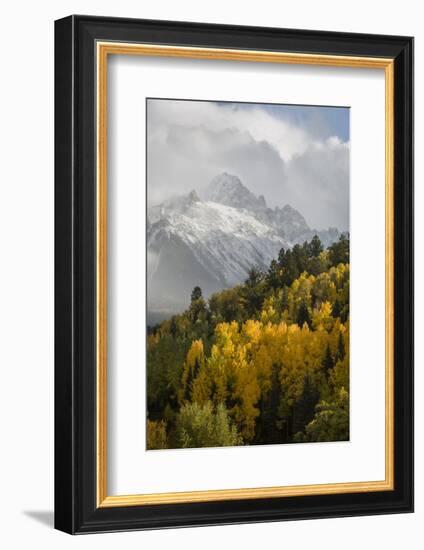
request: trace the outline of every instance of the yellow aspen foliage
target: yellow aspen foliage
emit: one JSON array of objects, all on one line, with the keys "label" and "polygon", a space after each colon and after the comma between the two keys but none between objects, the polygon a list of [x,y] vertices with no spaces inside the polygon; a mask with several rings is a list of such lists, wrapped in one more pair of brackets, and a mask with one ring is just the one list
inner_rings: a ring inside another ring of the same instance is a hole
[{"label": "yellow aspen foliage", "polygon": [[189,369],[195,367],[196,363],[200,365],[204,362],[204,351],[203,342],[200,338],[199,340],[194,340],[187,354],[186,364]]},{"label": "yellow aspen foliage", "polygon": [[349,360],[347,354],[344,359],[337,362],[331,374],[331,382],[333,387],[336,391],[342,388],[349,390]]},{"label": "yellow aspen foliage", "polygon": [[193,341],[187,354],[183,369],[182,380],[182,386],[180,392],[179,399],[180,403],[192,397],[193,384],[200,371],[201,371],[205,361],[204,352],[203,341],[199,339]]},{"label": "yellow aspen foliage", "polygon": [[312,275],[308,275],[307,273],[303,273],[300,277],[293,282],[289,290],[287,299],[288,311],[288,316],[293,322],[297,317],[299,308],[302,303],[309,305],[311,304],[311,294],[316,278]]},{"label": "yellow aspen foliage", "polygon": [[266,307],[262,309],[261,316],[261,322],[265,324],[269,322],[274,323],[278,322],[278,314],[272,303],[271,303],[266,306]]},{"label": "yellow aspen foliage", "polygon": [[316,280],[313,291],[315,299],[318,304],[328,301],[334,303],[336,297],[337,291],[335,282],[331,278],[330,274],[325,272],[319,275]]},{"label": "yellow aspen foliage", "polygon": [[312,323],[315,330],[320,331],[330,331],[334,323],[334,319],[332,315],[332,304],[328,301],[324,301],[319,307],[314,310],[312,317]]},{"label": "yellow aspen foliage", "polygon": [[210,374],[206,363],[201,366],[201,367],[197,376],[193,382],[192,387],[192,402],[200,405],[204,405],[208,401],[211,399],[211,391],[212,387]]},{"label": "yellow aspen foliage", "polygon": [[162,421],[153,421],[147,420],[146,432],[147,446],[147,450],[162,449],[166,449],[167,447],[166,422]]},{"label": "yellow aspen foliage", "polygon": [[160,342],[160,336],[159,331],[158,333],[149,335],[147,338],[147,345],[149,349],[153,349],[154,346]]}]

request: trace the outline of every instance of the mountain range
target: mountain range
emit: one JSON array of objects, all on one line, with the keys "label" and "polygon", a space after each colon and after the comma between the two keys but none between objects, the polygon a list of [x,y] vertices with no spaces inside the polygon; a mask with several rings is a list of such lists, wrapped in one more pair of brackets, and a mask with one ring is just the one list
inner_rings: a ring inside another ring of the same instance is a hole
[{"label": "mountain range", "polygon": [[222,173],[214,178],[200,197],[194,190],[186,195],[171,198],[149,208],[147,214],[147,230],[148,324],[155,324],[175,313],[182,311],[188,306],[192,289],[196,286],[200,286],[205,297],[219,290],[244,282],[250,267],[266,268],[282,247],[288,248],[309,240],[317,234],[326,247],[339,238],[340,233],[335,227],[320,232],[310,228],[301,214],[289,205],[272,209],[268,207],[263,196],[257,196],[244,186],[238,177],[227,173]]}]

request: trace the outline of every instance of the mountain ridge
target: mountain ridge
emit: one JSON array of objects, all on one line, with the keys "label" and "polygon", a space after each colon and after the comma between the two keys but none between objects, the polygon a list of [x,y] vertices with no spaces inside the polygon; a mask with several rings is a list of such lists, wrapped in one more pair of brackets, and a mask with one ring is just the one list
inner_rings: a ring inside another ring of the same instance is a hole
[{"label": "mountain ridge", "polygon": [[316,233],[326,247],[340,237],[339,230],[330,228],[325,231],[315,231],[310,229],[302,215],[290,205],[270,209],[262,195],[258,197],[245,186],[238,177],[224,172],[212,180],[201,196],[194,190],[185,195],[170,198],[148,209],[147,218],[148,276],[148,311],[163,311],[163,316],[186,308],[192,287],[200,285],[206,298],[214,292],[239,284],[244,281],[251,266],[262,269],[276,257],[281,248],[290,248],[311,239]]}]

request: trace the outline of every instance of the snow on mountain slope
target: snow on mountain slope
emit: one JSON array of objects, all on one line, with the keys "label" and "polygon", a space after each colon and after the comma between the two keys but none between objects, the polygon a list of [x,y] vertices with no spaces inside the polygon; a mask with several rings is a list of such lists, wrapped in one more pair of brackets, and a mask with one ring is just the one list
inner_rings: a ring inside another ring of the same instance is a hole
[{"label": "snow on mountain slope", "polygon": [[185,203],[183,208],[166,213],[166,217],[150,227],[148,238],[149,248],[160,250],[161,243],[172,236],[177,236],[187,245],[191,248],[197,260],[213,274],[217,280],[228,286],[235,285],[245,278],[249,269],[253,266],[265,267],[276,255],[283,246],[289,246],[287,242],[276,233],[273,229],[259,221],[247,211],[208,201],[193,200],[190,204]]},{"label": "snow on mountain slope", "polygon": [[311,239],[314,235],[318,235],[326,247],[339,238],[340,234],[336,228],[321,231],[309,228],[305,218],[295,209],[287,204],[282,208],[278,207],[271,209],[267,205],[263,195],[257,197],[243,185],[238,177],[224,172],[213,179],[210,183],[203,195],[204,199],[237,208],[244,208],[254,215],[261,222],[275,229],[280,236],[293,245],[300,244]]},{"label": "snow on mountain slope", "polygon": [[[258,198],[246,188],[237,177],[225,173],[214,178],[200,200],[196,192],[192,191],[187,195],[168,199],[162,203],[149,208],[147,227],[148,265],[148,310],[164,318],[187,307],[191,291],[195,285],[200,286],[206,297],[216,291],[244,282],[251,267],[266,269],[282,247],[289,248],[296,243],[311,239],[316,232],[311,231],[302,215],[287,204],[284,208],[269,209],[262,195]],[[337,230],[318,233],[326,245],[337,239],[339,234]]]}]

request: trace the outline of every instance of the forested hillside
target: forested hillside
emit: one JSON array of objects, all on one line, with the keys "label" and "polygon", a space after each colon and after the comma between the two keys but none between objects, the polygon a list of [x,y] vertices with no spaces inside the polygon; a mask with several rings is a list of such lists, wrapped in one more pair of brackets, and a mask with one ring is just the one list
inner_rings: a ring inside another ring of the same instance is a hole
[{"label": "forested hillside", "polygon": [[265,273],[252,268],[246,281],[242,284],[215,294],[206,302],[199,287],[193,289],[190,306],[185,312],[149,329],[147,340],[147,449],[227,446],[345,440],[349,439],[349,238],[343,235],[325,251],[318,237],[287,250],[282,249]]}]

